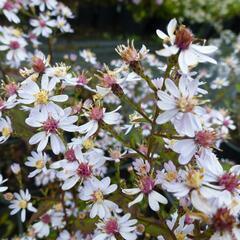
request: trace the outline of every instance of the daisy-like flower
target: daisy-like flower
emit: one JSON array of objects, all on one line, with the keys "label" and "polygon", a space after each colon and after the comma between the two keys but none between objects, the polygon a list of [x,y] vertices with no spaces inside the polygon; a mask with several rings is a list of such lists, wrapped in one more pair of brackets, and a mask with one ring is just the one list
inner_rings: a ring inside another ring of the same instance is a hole
[{"label": "daisy-like flower", "polygon": [[49,16],[41,14],[38,19],[32,19],[31,18],[30,23],[32,27],[33,25],[34,29],[32,32],[38,36],[42,35],[44,37],[48,38],[52,33],[52,28],[56,27],[56,20],[50,19]]},{"label": "daisy-like flower", "polygon": [[99,230],[99,233],[92,239],[95,240],[117,240],[117,236],[119,236],[120,235],[123,239],[128,240],[133,240],[137,239],[137,235],[135,232],[136,226],[133,226],[137,223],[137,219],[132,219],[130,220],[131,215],[126,213],[123,217],[116,215],[105,219],[97,224],[97,230]]},{"label": "daisy-like flower", "polygon": [[9,208],[12,209],[10,213],[10,215],[13,215],[20,211],[21,211],[21,221],[24,222],[25,222],[26,218],[26,210],[28,210],[32,212],[36,212],[37,210],[37,209],[33,207],[32,203],[29,201],[31,200],[31,196],[27,188],[26,191],[20,190],[20,193],[14,193],[14,198],[10,203]]},{"label": "daisy-like flower", "polygon": [[42,216],[41,215],[40,221],[39,221],[32,225],[34,232],[37,236],[39,238],[47,237],[49,235],[50,231],[51,218],[50,214],[47,213]]},{"label": "daisy-like flower", "polygon": [[0,98],[0,117],[2,117],[2,113],[5,109],[6,110],[13,108],[17,105],[17,101],[16,97],[17,97],[15,94],[11,96],[6,100],[4,100]]},{"label": "daisy-like flower", "polygon": [[16,23],[20,23],[20,20],[18,16],[17,17],[18,9],[18,4],[16,4],[16,2],[12,0],[1,0],[0,3],[0,8],[8,20],[8,21]]},{"label": "daisy-like flower", "polygon": [[131,43],[128,39],[127,46],[123,45],[118,45],[115,50],[117,50],[116,51],[126,63],[130,64],[130,65],[140,61],[144,59],[148,53],[149,51],[144,44],[138,52],[135,48],[134,45],[134,40],[131,41]]},{"label": "daisy-like flower", "polygon": [[13,131],[11,121],[9,117],[5,117],[7,118],[0,118],[0,130],[1,134],[0,139],[0,144],[1,144],[8,140],[8,139],[11,135]]},{"label": "daisy-like flower", "polygon": [[50,10],[54,10],[55,9],[57,5],[57,1],[55,0],[47,0],[41,1],[43,0],[32,0],[30,1],[32,5],[37,6],[38,6],[41,12],[44,12],[46,8]]},{"label": "daisy-like flower", "polygon": [[192,196],[192,203],[195,208],[206,215],[207,217],[208,224],[212,226],[214,230],[213,234],[210,238],[210,240],[228,240],[239,239],[240,234],[239,221],[239,214],[240,208],[239,199],[235,199],[227,203],[219,203],[216,197],[209,200],[201,196],[200,197],[198,192],[194,192]]},{"label": "daisy-like flower", "polygon": [[66,65],[65,63],[61,63],[47,68],[46,70],[46,74],[53,79],[58,83],[58,82],[62,81],[66,82],[71,81],[72,77],[72,74],[68,73],[68,72],[71,67]]},{"label": "daisy-like flower", "polygon": [[26,120],[27,124],[32,127],[41,128],[42,131],[35,134],[30,138],[29,142],[31,145],[39,143],[37,149],[38,152],[43,151],[48,143],[49,139],[50,139],[51,148],[54,153],[58,154],[65,151],[65,146],[62,140],[59,135],[60,135],[60,129],[69,132],[73,132],[77,130],[77,126],[73,124],[78,120],[78,116],[71,116],[71,108],[64,109],[64,114],[51,114],[46,111],[36,112],[28,117]]},{"label": "daisy-like flower", "polygon": [[167,78],[165,82],[166,91],[159,90],[158,93],[159,100],[157,104],[160,109],[165,111],[159,115],[156,121],[159,124],[163,124],[172,119],[174,125],[176,129],[180,134],[184,134],[193,137],[196,131],[201,130],[201,124],[200,120],[199,115],[206,113],[203,107],[198,106],[200,103],[196,95],[198,86],[198,81],[196,80],[189,83],[185,78],[181,78],[179,82],[178,88],[173,81]]},{"label": "daisy-like flower", "polygon": [[157,182],[162,185],[162,186],[165,190],[167,188],[165,184],[171,182],[171,183],[176,182],[178,181],[179,175],[177,170],[176,167],[172,161],[169,161],[164,163],[164,169],[160,170],[162,171],[157,171]]},{"label": "daisy-like flower", "polygon": [[227,111],[221,110],[219,111],[218,111],[215,118],[213,118],[213,124],[218,124],[216,125],[220,126],[220,132],[223,133],[228,134],[229,132],[229,130],[235,130],[236,128],[235,124],[234,126],[234,121],[230,118],[232,117],[228,115]]},{"label": "daisy-like flower", "polygon": [[136,172],[139,176],[144,176],[148,174],[150,172],[151,168],[151,167],[148,161],[146,159],[145,161],[142,159],[136,159],[132,164]]},{"label": "daisy-like flower", "polygon": [[[188,73],[190,66],[194,66],[201,62],[208,62],[216,64],[216,61],[208,56],[208,54],[211,54],[217,50],[217,47],[213,46],[202,46],[198,44],[193,43],[195,39],[191,31],[183,25],[177,27],[177,23],[176,19],[172,19],[169,23],[167,27],[168,35],[160,30],[156,31],[158,36],[164,41],[164,49],[160,50],[156,52],[158,55],[168,57],[174,55],[179,54],[178,59],[178,63],[180,68],[183,73]],[[166,44],[169,43],[170,45]]]},{"label": "daisy-like flower", "polygon": [[190,196],[191,199],[193,192],[197,192],[208,199],[214,197],[224,197],[225,193],[226,192],[222,192],[215,188],[209,187],[209,182],[205,175],[205,169],[203,168],[195,168],[191,166],[189,166],[184,170],[181,169],[178,173],[178,177],[177,181],[173,181],[165,182],[164,184],[165,188],[168,192],[172,192],[177,199],[189,196]]},{"label": "daisy-like flower", "polygon": [[72,33],[73,31],[73,30],[70,25],[64,17],[58,16],[56,20],[56,27],[63,33],[67,33],[65,32]]},{"label": "daisy-like flower", "polygon": [[[59,235],[57,238],[57,240],[73,240],[71,239],[81,240],[85,239],[87,240],[89,239],[88,238],[84,238],[84,237],[83,233],[82,235],[80,231],[75,232],[77,233],[71,234],[66,230],[63,230]],[[90,237],[89,240],[92,240],[91,239]]]},{"label": "daisy-like flower", "polygon": [[89,121],[86,123],[80,126],[79,125],[78,131],[82,134],[86,134],[85,138],[86,137],[87,138],[93,135],[97,130],[101,121],[109,125],[114,125],[119,123],[121,118],[121,115],[118,113],[116,112],[122,107],[120,106],[116,109],[110,112],[105,112],[106,110],[105,108],[97,107],[99,106],[94,106],[87,112],[86,113],[87,117],[89,117]]},{"label": "daisy-like flower", "polygon": [[84,50],[79,51],[79,55],[86,61],[84,62],[88,62],[92,64],[92,65],[96,65],[97,63],[97,61],[95,53],[94,54],[91,50],[87,49],[82,49]]},{"label": "daisy-like flower", "polygon": [[162,195],[153,189],[155,188],[156,182],[154,179],[149,176],[141,176],[141,177],[138,182],[138,187],[136,188],[127,189],[123,189],[122,192],[128,195],[134,195],[140,193],[135,200],[134,200],[127,205],[130,207],[135,204],[142,201],[144,196],[146,196],[148,199],[148,203],[150,207],[153,211],[159,211],[160,208],[159,203],[166,204],[168,203],[168,200]]},{"label": "daisy-like flower", "polygon": [[58,173],[58,177],[64,181],[64,184],[62,185],[62,189],[65,190],[71,189],[77,182],[81,183],[91,179],[94,175],[95,170],[98,169],[104,165],[105,161],[105,159],[96,155],[97,154],[92,155],[88,153],[82,154],[81,151],[77,151],[79,152],[75,152],[77,160],[73,161],[63,165],[63,169],[62,171]]},{"label": "daisy-like flower", "polygon": [[194,156],[195,154],[199,154],[200,156],[204,154],[208,154],[208,155],[212,154],[212,150],[215,146],[216,148],[216,143],[217,137],[215,132],[211,130],[202,130],[195,132],[194,138],[185,139],[177,140],[175,142],[172,146],[172,150],[180,154],[178,159],[180,164],[185,164],[189,163]]},{"label": "daisy-like flower", "polygon": [[46,153],[40,152],[36,152],[32,151],[31,154],[32,155],[28,157],[26,163],[25,161],[25,165],[29,167],[33,167],[36,168],[35,170],[31,172],[28,176],[30,178],[34,177],[38,174],[42,172],[46,172],[47,171],[46,164],[50,159]]},{"label": "daisy-like flower", "polygon": [[31,111],[42,111],[44,110],[50,113],[63,113],[63,110],[57,105],[53,102],[63,102],[67,101],[68,97],[67,95],[54,95],[54,90],[56,86],[56,82],[54,79],[50,79],[45,73],[42,77],[41,82],[41,88],[39,87],[37,83],[33,81],[29,81],[23,84],[22,85],[18,91],[19,97],[20,97],[19,102],[19,103],[28,104],[34,104],[34,106]]},{"label": "daisy-like flower", "polygon": [[229,86],[229,81],[227,79],[223,78],[221,78],[217,77],[216,79],[212,81],[210,86],[212,90],[213,89],[223,89],[221,88],[225,87]]},{"label": "daisy-like flower", "polygon": [[58,2],[57,6],[56,7],[52,12],[52,15],[55,16],[59,16],[59,15],[64,17],[67,18],[74,18],[74,16],[71,10],[71,9],[61,2]]},{"label": "daisy-like flower", "polygon": [[24,38],[20,37],[9,36],[7,33],[6,35],[0,36],[0,51],[7,51],[6,58],[9,61],[13,62],[13,63],[16,67],[20,65],[20,62],[25,60],[27,57],[27,53],[25,48],[27,45],[27,43]]},{"label": "daisy-like flower", "polygon": [[[166,222],[169,228],[169,229],[173,230],[174,228],[174,233],[176,237],[177,240],[186,240],[190,239],[186,236],[189,234],[191,235],[192,234],[194,229],[194,225],[192,224],[187,224],[185,223],[186,217],[186,215],[181,216],[178,221],[178,225],[175,227],[176,222],[178,218],[178,214],[176,213],[175,213],[171,215],[172,220],[167,220]],[[168,240],[164,238],[165,237],[160,236],[159,235],[158,240]]]},{"label": "daisy-like flower", "polygon": [[232,167],[227,171],[225,171],[219,162],[215,155],[210,156],[206,155],[202,156],[204,157],[198,157],[197,160],[198,166],[204,168],[205,172],[205,174],[204,172],[205,178],[209,183],[208,185],[215,189],[219,190],[224,191],[226,197],[227,199],[227,195],[229,195],[233,197],[238,197],[240,193],[240,165],[236,165]]},{"label": "daisy-like flower", "polygon": [[8,179],[3,179],[3,177],[0,173],[0,193],[5,191],[9,188],[5,186],[2,186],[4,182],[5,183]]},{"label": "daisy-like flower", "polygon": [[102,219],[106,218],[111,216],[111,212],[112,210],[116,211],[118,208],[117,204],[109,200],[105,199],[104,199],[106,195],[108,195],[115,191],[117,189],[117,185],[115,184],[110,185],[110,181],[111,181],[109,177],[105,177],[101,181],[96,178],[92,178],[91,180],[85,182],[83,187],[80,192],[79,196],[81,200],[88,201],[92,203],[87,207],[91,208],[90,213],[90,218],[94,218],[94,217],[98,216]]}]

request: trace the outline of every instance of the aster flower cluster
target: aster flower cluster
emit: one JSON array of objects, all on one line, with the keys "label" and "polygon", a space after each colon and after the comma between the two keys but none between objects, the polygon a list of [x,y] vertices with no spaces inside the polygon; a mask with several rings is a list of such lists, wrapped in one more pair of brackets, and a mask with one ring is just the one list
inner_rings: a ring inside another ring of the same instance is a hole
[{"label": "aster flower cluster", "polygon": [[[169,63],[165,65],[143,45],[140,50],[136,49],[133,41],[116,47],[116,51],[123,60],[113,61],[109,66],[100,64],[95,55],[89,50],[81,50],[79,55],[95,69],[87,71],[79,66],[68,64],[76,62],[76,56],[71,54],[64,57],[65,62],[53,64],[52,53],[48,56],[39,50],[34,51],[26,64],[21,63],[29,55],[25,48],[29,39],[23,34],[10,27],[1,29],[3,46],[0,50],[7,51],[6,60],[22,64],[16,82],[6,75],[2,85],[0,105],[0,143],[4,146],[15,137],[24,138],[28,145],[23,162],[11,164],[11,174],[19,187],[11,186],[12,180],[0,174],[0,192],[9,206],[10,215],[18,214],[24,225],[24,233],[19,235],[18,239],[68,239],[91,240],[178,239],[240,239],[239,219],[240,203],[240,165],[225,167],[215,153],[236,127],[227,111],[214,109],[206,98],[207,93],[196,72],[192,72],[193,68],[204,62],[217,63],[209,54],[217,51],[216,47],[203,45],[186,26],[179,25],[174,18],[167,26],[168,35],[157,29],[157,34],[163,41],[163,48],[156,53],[167,58]],[[34,0],[30,1],[4,1],[3,14],[11,21],[19,23],[18,13],[37,8],[40,16],[31,17],[30,25],[34,27],[32,33],[49,39],[54,27],[63,32],[69,32],[70,28],[65,20],[72,17],[71,11],[62,4],[54,0],[44,1]],[[145,63],[160,70],[159,77],[155,78],[144,68]],[[22,118],[14,117],[16,111]],[[141,94],[137,93],[136,89],[141,89]],[[16,126],[21,123],[21,130]],[[10,7],[14,10],[9,12]]]}]

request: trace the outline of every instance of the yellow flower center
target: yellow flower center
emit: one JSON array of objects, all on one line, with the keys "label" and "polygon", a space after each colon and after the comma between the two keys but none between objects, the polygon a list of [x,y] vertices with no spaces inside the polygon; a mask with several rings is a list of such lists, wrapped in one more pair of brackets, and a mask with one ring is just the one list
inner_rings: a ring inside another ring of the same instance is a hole
[{"label": "yellow flower center", "polygon": [[94,142],[90,139],[86,139],[83,143],[83,147],[87,150],[92,149],[94,146]]},{"label": "yellow flower center", "polygon": [[170,182],[175,180],[177,177],[177,173],[173,171],[170,171],[166,173],[165,178],[166,180]]},{"label": "yellow flower center", "polygon": [[23,209],[27,208],[27,201],[25,200],[20,200],[19,203],[19,207]]},{"label": "yellow flower center", "polygon": [[198,170],[190,169],[188,172],[188,176],[187,174],[186,182],[187,186],[195,189],[198,189],[202,184],[204,176],[204,169],[202,168]]},{"label": "yellow flower center", "polygon": [[34,95],[36,98],[36,103],[41,104],[47,104],[48,102],[48,91],[44,90],[40,90],[40,92]]},{"label": "yellow flower center", "polygon": [[177,104],[179,109],[183,112],[191,112],[198,103],[198,100],[195,98],[190,98],[183,97],[179,98],[179,99]]},{"label": "yellow flower center", "polygon": [[36,165],[35,163],[37,169],[42,169],[44,166],[44,161],[40,159],[36,161]]},{"label": "yellow flower center", "polygon": [[102,201],[104,197],[103,198],[103,193],[99,190],[95,192],[94,191],[93,197],[95,202],[101,202]]},{"label": "yellow flower center", "polygon": [[54,71],[54,75],[57,77],[62,77],[66,76],[67,72],[67,71],[65,67],[57,67]]},{"label": "yellow flower center", "polygon": [[12,131],[10,128],[6,127],[2,129],[2,136],[6,138],[10,136]]},{"label": "yellow flower center", "polygon": [[179,232],[174,235],[176,235],[176,239],[179,240],[185,240],[186,235],[182,232]]}]

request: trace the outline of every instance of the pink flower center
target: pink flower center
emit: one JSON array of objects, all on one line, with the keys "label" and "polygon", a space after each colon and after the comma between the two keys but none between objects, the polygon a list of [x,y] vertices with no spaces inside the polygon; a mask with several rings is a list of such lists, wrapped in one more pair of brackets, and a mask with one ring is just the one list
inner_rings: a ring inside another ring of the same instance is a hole
[{"label": "pink flower center", "polygon": [[34,57],[32,60],[32,66],[35,72],[39,73],[43,73],[45,70],[45,65],[42,59],[38,58],[39,57]]},{"label": "pink flower center", "polygon": [[106,87],[110,87],[114,84],[116,84],[116,79],[112,76],[108,74],[104,74],[102,79],[104,87],[105,86]]},{"label": "pink flower center", "polygon": [[214,132],[208,131],[200,131],[196,133],[195,139],[196,143],[200,145],[205,148],[210,147],[212,147],[214,144],[216,140],[216,136]]},{"label": "pink flower center", "polygon": [[90,164],[85,163],[81,163],[78,168],[77,171],[78,175],[83,178],[85,179],[90,177],[92,174],[92,166],[88,165]]},{"label": "pink flower center", "polygon": [[110,235],[114,235],[118,233],[119,232],[118,227],[119,229],[118,224],[118,223],[116,219],[111,219],[107,221],[105,225],[105,232]]},{"label": "pink flower center", "polygon": [[228,127],[229,123],[229,120],[224,120],[223,123],[224,126]]},{"label": "pink flower center", "polygon": [[213,217],[213,224],[215,229],[219,231],[231,231],[236,221],[233,215],[232,216],[228,208],[221,208],[217,210],[217,211]]},{"label": "pink flower center", "polygon": [[47,119],[48,120],[44,122],[43,127],[44,131],[48,133],[56,133],[58,128],[58,121],[57,121],[51,117],[50,117]]},{"label": "pink flower center", "polygon": [[139,186],[142,192],[146,194],[150,193],[154,187],[155,183],[155,182],[151,177],[147,176],[146,176],[141,179],[140,180]]},{"label": "pink flower center", "polygon": [[76,161],[77,160],[74,150],[71,148],[69,149],[65,152],[65,159],[66,159],[71,162],[74,161]]},{"label": "pink flower center", "polygon": [[10,1],[6,1],[3,7],[3,9],[6,9],[4,10],[10,11],[14,9],[14,3]]},{"label": "pink flower center", "polygon": [[16,41],[11,41],[10,43],[10,47],[11,49],[15,50],[19,48],[20,48],[20,44]]},{"label": "pink flower center", "polygon": [[227,190],[231,192],[233,192],[236,188],[240,187],[240,179],[235,174],[231,173],[226,173],[224,174],[220,177],[218,181],[219,181],[219,184],[225,188]]},{"label": "pink flower center", "polygon": [[188,49],[193,40],[193,36],[190,30],[185,27],[186,26],[182,26],[177,30],[176,34],[176,38],[175,42],[178,47],[182,50],[184,50]]},{"label": "pink flower center", "polygon": [[7,96],[11,96],[17,93],[18,85],[17,87],[16,83],[10,83],[6,85],[5,84],[5,89]]},{"label": "pink flower center", "polygon": [[41,28],[42,26],[42,28],[46,26],[46,22],[42,19],[39,19],[39,24]]},{"label": "pink flower center", "polygon": [[78,76],[77,84],[82,85],[83,85],[87,84],[87,80],[84,74],[82,74]]},{"label": "pink flower center", "polygon": [[51,218],[49,214],[46,214],[41,217],[41,221],[46,224],[49,224],[51,222]]},{"label": "pink flower center", "polygon": [[91,110],[90,117],[92,119],[98,121],[102,120],[103,116],[103,109],[102,109],[99,107],[95,107]]}]

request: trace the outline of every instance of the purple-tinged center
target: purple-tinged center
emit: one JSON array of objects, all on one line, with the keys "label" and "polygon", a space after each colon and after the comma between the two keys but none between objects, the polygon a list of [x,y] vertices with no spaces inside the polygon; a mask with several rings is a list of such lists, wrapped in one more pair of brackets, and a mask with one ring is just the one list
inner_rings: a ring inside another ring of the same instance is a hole
[{"label": "purple-tinged center", "polygon": [[200,145],[205,148],[210,147],[212,147],[214,144],[216,140],[216,134],[214,132],[208,131],[200,131],[196,133],[195,139],[196,143]]},{"label": "purple-tinged center", "polygon": [[190,30],[183,26],[182,26],[177,30],[176,35],[175,44],[177,45],[179,49],[184,50],[188,49],[193,40],[193,36]]},{"label": "purple-tinged center", "polygon": [[51,117],[50,117],[47,119],[48,120],[44,122],[43,127],[44,131],[50,133],[56,133],[58,128],[58,121],[54,119]]},{"label": "purple-tinged center", "polygon": [[77,170],[78,175],[83,178],[86,179],[92,176],[92,166],[87,163],[80,163],[80,164]]},{"label": "purple-tinged center", "polygon": [[18,41],[11,41],[9,46],[10,46],[11,49],[15,50],[21,47],[20,46],[20,45]]},{"label": "purple-tinged center", "polygon": [[105,227],[105,232],[110,235],[114,235],[118,233],[119,233],[119,228],[118,223],[116,219],[110,219],[106,222]]},{"label": "purple-tinged center", "polygon": [[231,214],[228,208],[219,208],[213,217],[213,223],[215,230],[220,231],[230,231],[232,230],[234,225],[236,221],[235,217]]},{"label": "purple-tinged center", "polygon": [[66,159],[71,162],[78,160],[77,159],[75,154],[74,149],[71,148],[69,149],[65,152],[65,159]]},{"label": "purple-tinged center", "polygon": [[155,182],[151,177],[147,176],[146,176],[142,178],[141,177],[139,184],[139,186],[142,192],[146,194],[150,193],[153,189],[155,184]]},{"label": "purple-tinged center", "polygon": [[13,2],[11,1],[6,1],[3,7],[3,9],[8,10],[6,11],[10,11],[14,9],[14,7],[15,7]]},{"label": "purple-tinged center", "polygon": [[235,174],[231,173],[225,173],[219,178],[218,182],[219,180],[219,185],[223,186],[224,188],[230,192],[232,192],[236,189],[240,187],[240,179]]},{"label": "purple-tinged center", "polygon": [[90,114],[90,118],[94,120],[98,121],[102,120],[103,116],[103,109],[102,109],[99,107],[95,107],[93,108],[92,109]]},{"label": "purple-tinged center", "polygon": [[49,214],[46,214],[41,217],[41,221],[46,224],[50,224],[51,222],[51,218]]}]

